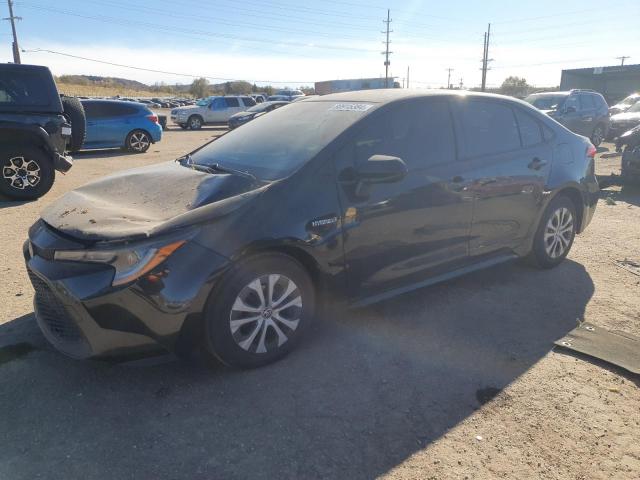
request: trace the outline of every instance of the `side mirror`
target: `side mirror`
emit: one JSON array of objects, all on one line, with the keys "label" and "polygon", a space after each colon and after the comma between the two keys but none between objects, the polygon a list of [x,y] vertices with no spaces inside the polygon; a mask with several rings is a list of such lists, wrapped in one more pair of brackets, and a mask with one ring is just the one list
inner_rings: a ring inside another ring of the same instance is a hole
[{"label": "side mirror", "polygon": [[403,160],[397,157],[382,155],[373,155],[365,162],[356,167],[356,173],[359,181],[371,183],[393,183],[401,180],[406,176],[408,169]]},{"label": "side mirror", "polygon": [[573,106],[568,106],[564,109],[564,113],[574,113],[576,112],[576,108]]}]

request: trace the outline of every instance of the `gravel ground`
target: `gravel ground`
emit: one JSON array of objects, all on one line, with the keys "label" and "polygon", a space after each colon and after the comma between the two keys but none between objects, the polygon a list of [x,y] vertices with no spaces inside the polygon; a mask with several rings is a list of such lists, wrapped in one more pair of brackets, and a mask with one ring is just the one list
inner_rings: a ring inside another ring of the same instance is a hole
[{"label": "gravel ground", "polygon": [[[23,266],[21,244],[42,208],[70,189],[117,170],[173,159],[221,132],[210,128],[195,132],[171,129],[145,156],[106,152],[79,155],[70,174],[58,178],[52,191],[39,201],[21,204],[0,201],[0,371],[0,479],[183,479],[442,478],[633,479],[640,475],[640,380],[618,369],[552,349],[552,343],[583,321],[640,335],[640,278],[614,265],[614,260],[640,259],[640,191],[611,187],[605,190],[592,224],[576,241],[568,260],[552,271],[539,271],[517,264],[503,265],[360,310],[348,311],[319,322],[303,346],[284,361],[259,370],[243,372],[176,361],[148,366],[127,366],[68,359],[49,347],[35,325],[32,310],[32,291]],[[619,157],[598,160],[599,174],[619,171]]]}]

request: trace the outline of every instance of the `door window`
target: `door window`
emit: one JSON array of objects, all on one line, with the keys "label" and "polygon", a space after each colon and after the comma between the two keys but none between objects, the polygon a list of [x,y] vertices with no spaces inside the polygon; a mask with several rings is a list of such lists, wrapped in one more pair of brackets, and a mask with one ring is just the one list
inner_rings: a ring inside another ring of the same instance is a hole
[{"label": "door window", "polygon": [[456,117],[456,128],[458,132],[458,138],[461,157],[467,159],[485,155],[498,154],[520,149],[520,138],[515,116],[510,106],[497,101],[460,99],[453,103]]},{"label": "door window", "polygon": [[587,94],[583,94],[579,96],[580,105],[582,110],[590,110],[595,109],[596,106],[594,101],[593,96]]},{"label": "door window", "polygon": [[568,108],[573,107],[574,111],[576,111],[576,112],[580,110],[580,107],[577,96],[573,95],[569,96],[565,102],[565,106],[564,104],[565,109],[570,109]]},{"label": "door window", "polygon": [[520,134],[522,141],[522,146],[527,147],[536,145],[543,142],[540,124],[532,116],[523,112],[519,109],[515,109],[516,118],[518,123]]},{"label": "door window", "polygon": [[214,110],[222,110],[227,108],[227,102],[225,102],[225,98],[220,97],[215,99],[214,100],[211,104],[211,109]]},{"label": "door window", "polygon": [[225,97],[224,99],[227,107],[234,108],[234,107],[238,107],[240,106],[239,99],[236,97]]}]

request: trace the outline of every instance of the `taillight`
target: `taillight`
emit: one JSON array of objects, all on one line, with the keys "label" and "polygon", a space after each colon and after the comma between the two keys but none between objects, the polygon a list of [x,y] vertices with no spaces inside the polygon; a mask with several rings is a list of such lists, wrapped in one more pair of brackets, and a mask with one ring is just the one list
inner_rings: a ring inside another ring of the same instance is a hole
[{"label": "taillight", "polygon": [[147,115],[149,116],[145,117],[154,123],[158,123],[158,116],[156,115]]},{"label": "taillight", "polygon": [[594,145],[590,144],[589,145],[587,148],[587,152],[586,153],[587,157],[594,159],[596,155],[597,151],[596,147]]}]

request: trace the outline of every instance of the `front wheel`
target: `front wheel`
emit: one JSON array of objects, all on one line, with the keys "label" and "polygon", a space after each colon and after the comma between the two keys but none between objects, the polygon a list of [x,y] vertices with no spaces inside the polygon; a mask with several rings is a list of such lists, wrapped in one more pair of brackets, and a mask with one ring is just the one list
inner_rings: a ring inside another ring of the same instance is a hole
[{"label": "front wheel", "polygon": [[603,126],[601,125],[597,125],[594,130],[590,139],[592,143],[595,147],[597,147],[603,142],[605,135],[605,130]]},{"label": "front wheel", "polygon": [[0,150],[0,166],[1,170],[0,183],[0,192],[13,199],[20,200],[32,200],[41,197],[51,189],[55,178],[55,172],[50,158],[40,149],[28,146],[9,148]]},{"label": "front wheel", "polygon": [[209,300],[204,316],[206,349],[209,354],[228,365],[243,368],[254,368],[274,362],[289,353],[296,346],[304,332],[309,326],[314,315],[315,297],[312,281],[303,267],[289,256],[275,253],[259,255],[236,266],[220,281],[220,288],[216,289]]},{"label": "front wheel", "polygon": [[128,134],[125,144],[128,150],[137,153],[143,153],[147,151],[150,147],[151,143],[151,139],[148,133],[142,130],[134,130]]},{"label": "front wheel", "polygon": [[202,124],[203,124],[202,118],[197,115],[194,115],[188,118],[188,125],[189,129],[194,130],[198,130],[202,128]]},{"label": "front wheel", "polygon": [[530,259],[538,266],[546,269],[555,267],[565,259],[571,248],[575,237],[577,224],[576,209],[574,204],[570,198],[562,195],[552,200],[545,211],[536,233]]}]

